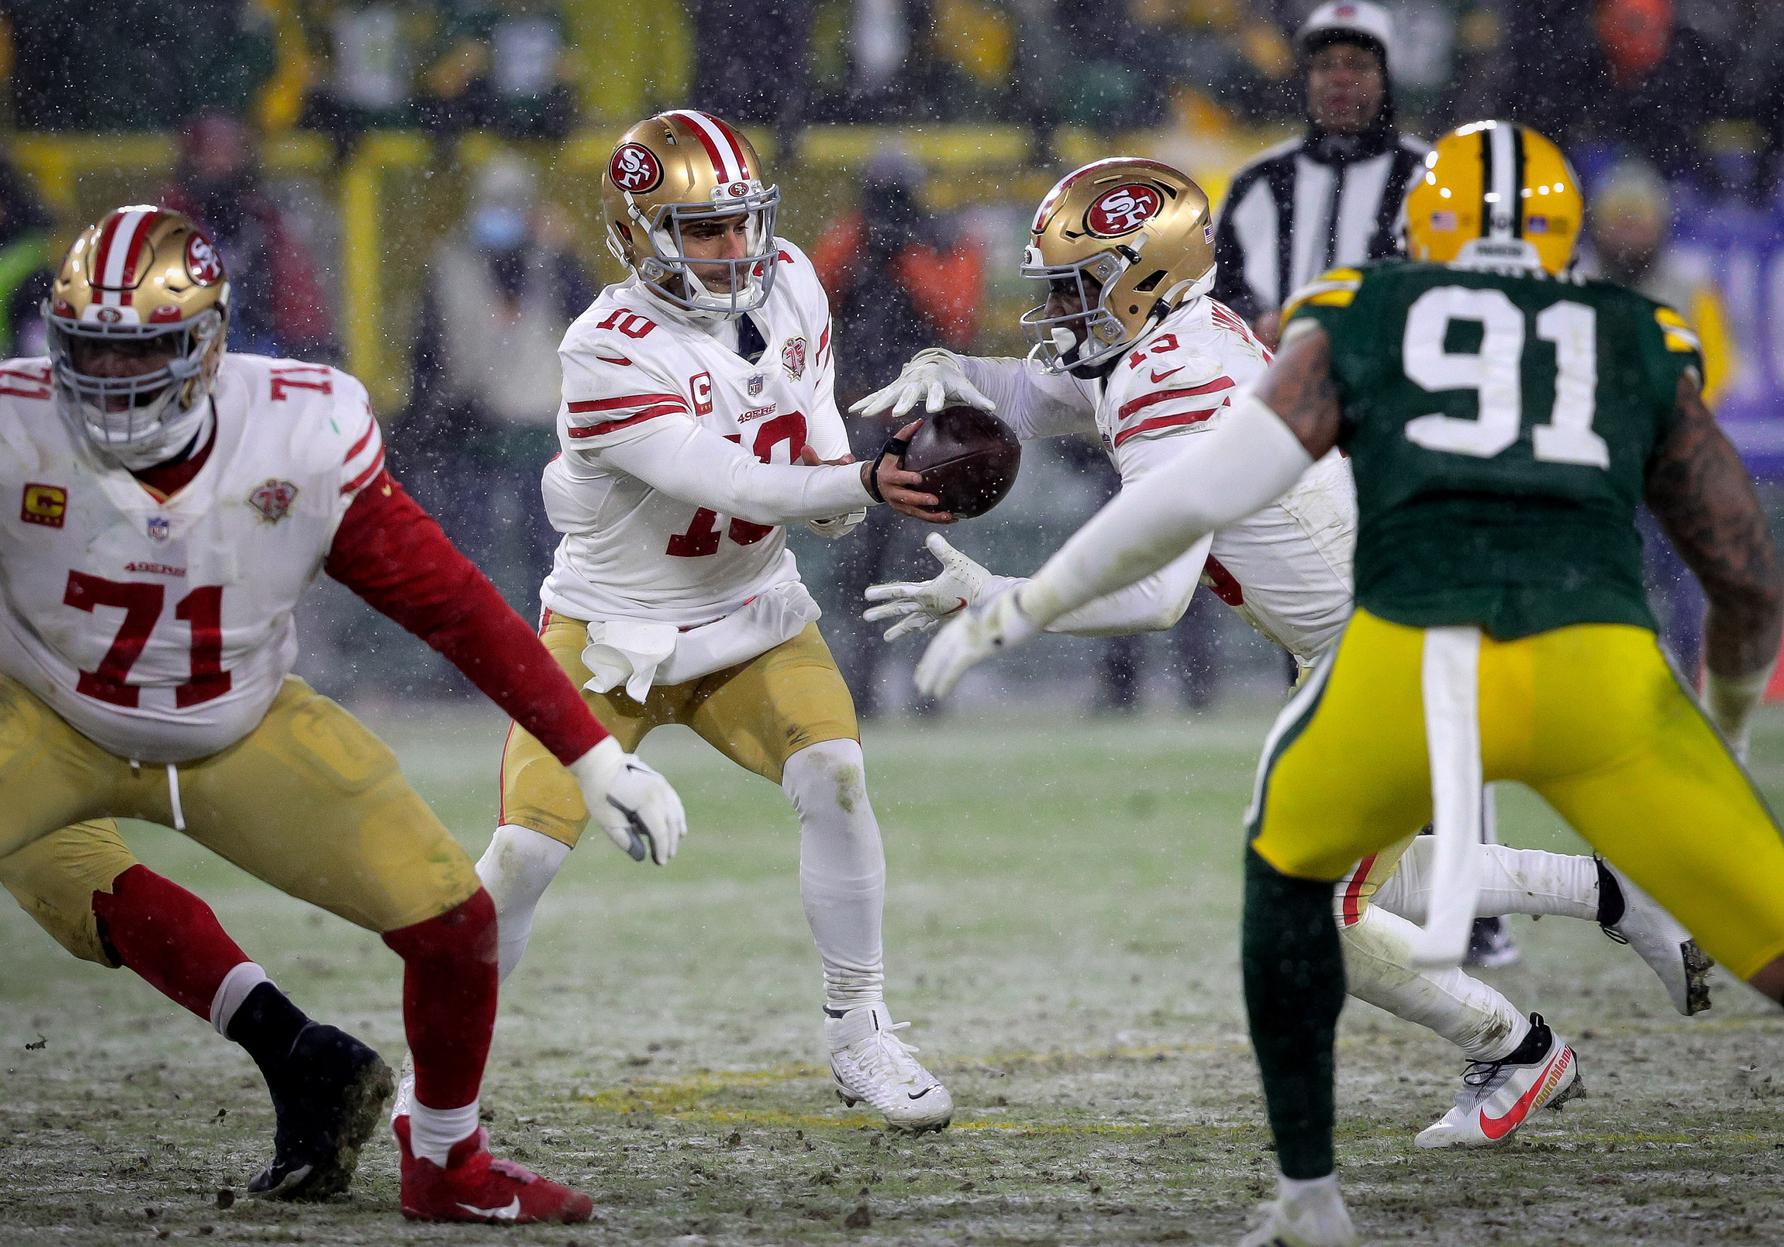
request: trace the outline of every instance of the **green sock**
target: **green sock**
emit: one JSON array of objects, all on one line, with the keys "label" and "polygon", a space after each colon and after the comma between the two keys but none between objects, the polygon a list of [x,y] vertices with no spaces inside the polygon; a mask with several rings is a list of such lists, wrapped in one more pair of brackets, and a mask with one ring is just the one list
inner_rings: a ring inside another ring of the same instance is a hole
[{"label": "green sock", "polygon": [[1248,848],[1246,861],[1243,933],[1243,972],[1251,1037],[1258,1060],[1281,1174],[1292,1179],[1318,1179],[1333,1172],[1333,1055],[1335,1027],[1346,995],[1342,954],[1332,910],[1333,884],[1285,877]]}]

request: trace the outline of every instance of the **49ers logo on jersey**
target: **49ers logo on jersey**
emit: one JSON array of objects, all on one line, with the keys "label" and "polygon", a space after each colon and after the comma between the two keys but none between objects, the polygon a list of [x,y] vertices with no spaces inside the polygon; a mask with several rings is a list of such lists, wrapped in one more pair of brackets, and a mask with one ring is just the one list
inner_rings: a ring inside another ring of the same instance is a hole
[{"label": "49ers logo on jersey", "polygon": [[276,523],[288,514],[299,492],[296,485],[288,481],[269,479],[251,493],[248,502],[268,523]]},{"label": "49ers logo on jersey", "polygon": [[185,264],[192,281],[200,286],[213,286],[223,279],[223,268],[214,246],[203,234],[195,231],[189,235],[185,248]]},{"label": "49ers logo on jersey", "polygon": [[1097,237],[1115,237],[1131,233],[1156,214],[1164,204],[1161,194],[1151,186],[1138,183],[1128,183],[1105,192],[1094,201],[1086,212],[1086,229]]},{"label": "49ers logo on jersey", "polygon": [[663,170],[656,156],[649,149],[638,143],[625,143],[615,151],[610,161],[609,176],[614,185],[623,191],[638,194],[653,190],[663,179]]},{"label": "49ers logo on jersey", "polygon": [[783,348],[781,359],[784,369],[792,379],[797,380],[802,376],[806,366],[807,344],[805,337],[801,336],[788,340]]}]

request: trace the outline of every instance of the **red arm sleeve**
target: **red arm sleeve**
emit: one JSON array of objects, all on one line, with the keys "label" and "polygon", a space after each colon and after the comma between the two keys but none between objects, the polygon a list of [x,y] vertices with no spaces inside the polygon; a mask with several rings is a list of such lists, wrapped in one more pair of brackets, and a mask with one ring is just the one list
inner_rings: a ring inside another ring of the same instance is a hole
[{"label": "red arm sleeve", "polygon": [[382,472],[354,498],[336,534],[324,566],[328,574],[440,653],[566,766],[608,736],[571,682],[523,619],[502,599],[488,579],[448,539],[435,520],[414,501],[388,473]]}]

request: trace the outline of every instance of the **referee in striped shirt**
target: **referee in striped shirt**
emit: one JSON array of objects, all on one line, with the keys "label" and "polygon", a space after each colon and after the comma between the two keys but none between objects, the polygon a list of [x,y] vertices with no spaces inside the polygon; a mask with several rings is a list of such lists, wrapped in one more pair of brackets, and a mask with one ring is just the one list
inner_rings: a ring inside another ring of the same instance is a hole
[{"label": "referee in striped shirt", "polygon": [[1420,140],[1403,134],[1396,128],[1387,67],[1391,28],[1386,10],[1365,0],[1335,0],[1314,10],[1295,39],[1306,78],[1308,129],[1304,136],[1270,149],[1237,171],[1220,215],[1216,236],[1217,279],[1212,294],[1246,318],[1269,346],[1276,344],[1279,313],[1292,291],[1329,268],[1384,258],[1398,252],[1399,213],[1404,194],[1428,147]]}]

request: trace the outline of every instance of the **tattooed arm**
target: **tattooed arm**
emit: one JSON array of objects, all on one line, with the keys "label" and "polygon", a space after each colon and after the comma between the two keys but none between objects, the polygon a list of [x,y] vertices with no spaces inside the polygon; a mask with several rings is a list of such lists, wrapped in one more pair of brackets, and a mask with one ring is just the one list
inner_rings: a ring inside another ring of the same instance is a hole
[{"label": "tattooed arm", "polygon": [[1705,633],[1707,666],[1719,676],[1743,676],[1769,666],[1777,656],[1784,617],[1784,584],[1772,538],[1747,470],[1703,401],[1695,378],[1686,375],[1679,380],[1676,402],[1677,421],[1648,466],[1645,499],[1680,554],[1702,584],[1710,603]]},{"label": "tattooed arm", "polygon": [[1315,462],[1336,446],[1341,424],[1341,413],[1335,381],[1331,374],[1330,340],[1325,328],[1309,320],[1295,322],[1256,394],[1293,432]]},{"label": "tattooed arm", "polygon": [[1710,715],[1738,756],[1745,758],[1752,714],[1765,690],[1778,653],[1784,618],[1784,583],[1766,519],[1745,468],[1701,398],[1696,377],[1688,374],[1678,381],[1675,424],[1646,469],[1646,500],[1678,551],[1701,582],[1707,595],[1705,703]]},{"label": "tattooed arm", "polygon": [[1188,437],[1181,453],[1123,491],[1017,591],[1016,606],[1042,628],[1068,611],[1112,593],[1168,565],[1203,536],[1251,515],[1289,490],[1307,469],[1336,443],[1340,409],[1331,377],[1329,343],[1318,327],[1292,334],[1288,348],[1275,360],[1258,393],[1246,398],[1209,431]]}]

